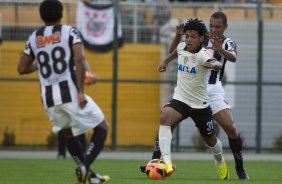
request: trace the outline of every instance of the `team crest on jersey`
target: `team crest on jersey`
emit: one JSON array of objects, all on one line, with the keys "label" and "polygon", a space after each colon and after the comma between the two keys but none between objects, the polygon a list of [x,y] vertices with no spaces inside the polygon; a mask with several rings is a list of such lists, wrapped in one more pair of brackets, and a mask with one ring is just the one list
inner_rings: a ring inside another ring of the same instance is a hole
[{"label": "team crest on jersey", "polygon": [[192,57],[192,62],[195,63],[196,63],[196,56],[194,54]]},{"label": "team crest on jersey", "polygon": [[233,42],[229,42],[230,47],[233,49],[235,49],[235,44]]},{"label": "team crest on jersey", "polygon": [[41,36],[37,36],[36,39],[36,44],[38,48],[43,47],[46,45],[47,45],[60,42],[61,40],[61,36],[60,32],[56,31],[58,32],[56,32],[51,35]]},{"label": "team crest on jersey", "polygon": [[193,74],[191,73],[196,73],[196,67],[190,67],[185,65],[179,64],[178,65],[178,70],[184,72],[184,73],[188,73]]}]

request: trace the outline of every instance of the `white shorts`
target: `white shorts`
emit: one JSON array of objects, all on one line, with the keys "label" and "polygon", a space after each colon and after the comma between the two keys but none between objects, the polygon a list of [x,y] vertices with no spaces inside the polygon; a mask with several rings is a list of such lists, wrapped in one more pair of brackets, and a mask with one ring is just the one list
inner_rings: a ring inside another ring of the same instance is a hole
[{"label": "white shorts", "polygon": [[57,134],[60,130],[67,128],[71,128],[73,135],[76,136],[86,132],[90,130],[100,124],[104,119],[104,115],[100,108],[98,106],[92,99],[92,98],[86,95],[86,98],[87,102],[86,106],[82,109],[79,107],[78,102],[64,103],[66,104],[57,105],[46,109],[46,111],[53,126],[52,131]]},{"label": "white shorts", "polygon": [[211,110],[212,108],[212,113],[213,115],[222,110],[227,108],[230,109],[231,107],[225,100],[225,92],[222,86],[221,82],[217,82],[216,84],[208,84],[207,87],[207,91],[209,98],[210,104]]}]

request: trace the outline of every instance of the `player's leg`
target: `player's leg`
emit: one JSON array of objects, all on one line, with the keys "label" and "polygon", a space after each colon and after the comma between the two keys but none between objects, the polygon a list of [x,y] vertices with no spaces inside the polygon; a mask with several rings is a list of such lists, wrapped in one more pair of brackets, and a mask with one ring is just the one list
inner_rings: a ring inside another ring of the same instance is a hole
[{"label": "player's leg", "polygon": [[99,125],[94,128],[94,131],[91,138],[90,143],[87,149],[86,153],[85,166],[89,172],[88,182],[91,184],[92,183],[101,183],[105,182],[109,180],[109,176],[105,175],[105,176],[100,175],[92,171],[91,170],[90,168],[92,164],[96,159],[102,150],[104,146],[108,131],[109,125],[106,120],[103,120]]},{"label": "player's leg", "polygon": [[242,140],[237,130],[236,129],[232,116],[230,109],[226,108],[227,109],[223,109],[213,115],[213,118],[216,120],[226,133],[228,137],[230,149],[231,149],[234,157],[235,163],[236,166],[235,166],[237,174],[240,180],[241,179],[249,179],[249,177],[245,171],[243,164],[242,144]]},{"label": "player's leg", "polygon": [[79,176],[83,174],[84,167],[86,170],[87,175],[82,181],[88,180],[89,183],[102,183],[109,180],[109,176],[101,176],[95,172],[91,171],[91,166],[98,156],[103,148],[105,143],[109,126],[102,111],[92,99],[88,96],[86,96],[87,104],[84,108],[79,110],[76,114],[77,114],[75,121],[76,121],[76,126],[72,128],[74,132],[84,132],[90,129],[94,129],[90,142],[86,151],[86,155],[85,162],[81,165],[77,167],[76,172],[78,180],[81,181]]},{"label": "player's leg", "polygon": [[78,165],[80,165],[84,163],[85,159],[84,152],[80,143],[77,137],[78,136],[73,136],[71,129],[72,128],[69,128],[61,130],[66,139],[66,144],[69,152],[73,159],[76,163]]},{"label": "player's leg", "polygon": [[217,122],[213,119],[214,126],[214,130],[216,137],[219,137],[220,133],[220,130],[221,128]]},{"label": "player's leg", "polygon": [[63,159],[67,158],[66,157],[66,139],[63,134],[62,131],[59,131],[58,136],[58,153],[57,158],[60,159],[62,158]]},{"label": "player's leg", "polygon": [[[152,159],[161,159],[161,153],[159,145],[159,138],[158,133],[156,136],[155,143],[153,147],[153,150]],[[140,171],[144,173],[145,173],[146,167],[145,165],[141,165],[140,167]],[[178,122],[177,124],[171,126],[171,132],[173,132],[173,131],[177,126]],[[173,168],[175,172],[176,168],[173,164]]]},{"label": "player's leg", "polygon": [[[86,131],[83,129],[78,130],[80,131],[74,131],[72,130],[77,130],[73,127],[76,122],[75,120],[77,115],[77,107],[78,107],[77,103],[67,103],[59,106],[54,106],[46,109],[46,111],[49,117],[51,122],[52,122],[53,128],[52,128],[55,133],[62,131],[62,133],[66,139],[66,142],[68,150],[73,159],[77,165],[83,165],[85,160],[84,153],[84,152],[78,139],[76,136]],[[77,175],[79,181],[84,182],[87,173],[85,167],[82,167],[80,175]]]},{"label": "player's leg", "polygon": [[[153,150],[152,159],[160,159],[161,157],[161,152],[159,146],[159,138],[157,133],[155,141],[155,146],[154,144]],[[173,131],[177,126],[178,123],[171,126],[171,132],[173,132]]]},{"label": "player's leg", "polygon": [[223,157],[222,150],[222,146],[221,142],[215,135],[214,128],[214,124],[212,120],[212,113],[210,107],[204,109],[198,110],[192,115],[191,116],[195,123],[197,128],[198,128],[203,139],[210,148],[215,160],[215,165],[216,165],[219,176],[222,179],[229,179],[229,172],[226,164]]},{"label": "player's leg", "polygon": [[94,128],[94,131],[91,138],[90,143],[87,149],[86,154],[85,166],[89,169],[91,165],[95,160],[100,153],[104,146],[105,141],[107,136],[107,133],[109,126],[105,119],[98,126]]},{"label": "player's leg", "polygon": [[162,109],[160,117],[160,124],[158,138],[159,136],[159,145],[163,161],[165,162],[167,166],[166,171],[167,176],[170,176],[173,172],[174,171],[171,158],[171,143],[172,137],[171,126],[175,124],[176,123],[180,122],[181,119],[182,121],[182,115],[177,111],[173,108],[168,106],[166,106]]},{"label": "player's leg", "polygon": [[79,140],[82,147],[85,153],[88,146],[87,139],[86,140],[86,135],[84,133],[78,136],[78,140]]}]

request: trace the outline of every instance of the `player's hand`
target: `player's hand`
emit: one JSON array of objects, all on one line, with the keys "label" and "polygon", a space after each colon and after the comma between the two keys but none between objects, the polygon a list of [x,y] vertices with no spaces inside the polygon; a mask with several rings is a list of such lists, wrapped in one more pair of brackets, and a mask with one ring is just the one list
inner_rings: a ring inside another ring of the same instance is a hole
[{"label": "player's hand", "polygon": [[92,84],[94,84],[99,80],[97,76],[93,73],[90,71],[86,71],[85,73],[85,77],[84,84],[88,86]]},{"label": "player's hand", "polygon": [[218,52],[222,50],[222,37],[220,37],[214,34],[209,34],[209,38],[212,43],[212,46],[210,47],[204,47],[207,49],[211,49],[215,51],[219,51]]},{"label": "player's hand", "polygon": [[163,61],[162,64],[161,62],[157,68],[157,72],[165,72],[167,67],[167,63],[166,65]]},{"label": "player's hand", "polygon": [[176,26],[176,34],[180,36],[182,36],[184,33],[184,24],[180,24]]},{"label": "player's hand", "polygon": [[78,95],[78,102],[81,109],[83,109],[87,103],[87,101],[85,97],[84,93],[79,92]]},{"label": "player's hand", "polygon": [[213,69],[214,68],[214,64],[211,62],[206,62],[200,66],[203,66],[204,68]]}]

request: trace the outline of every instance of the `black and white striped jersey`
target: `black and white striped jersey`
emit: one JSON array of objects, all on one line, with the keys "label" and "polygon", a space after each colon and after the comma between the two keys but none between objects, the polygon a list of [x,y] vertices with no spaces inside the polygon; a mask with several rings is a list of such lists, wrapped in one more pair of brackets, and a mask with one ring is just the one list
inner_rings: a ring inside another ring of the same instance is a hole
[{"label": "black and white striped jersey", "polygon": [[54,26],[46,26],[34,31],[29,37],[26,43],[26,47],[24,51],[25,54],[34,57],[37,62],[38,69],[38,73],[41,89],[41,95],[42,101],[45,107],[46,108],[65,103],[77,101],[78,90],[74,68],[75,63],[73,58],[72,45],[82,42],[80,34],[78,30],[70,26],[64,25],[56,25]]},{"label": "black and white striped jersey", "polygon": [[[215,84],[222,79],[224,73],[225,67],[225,65],[227,61],[223,56],[218,53],[218,52],[211,49],[209,49],[209,50],[213,57],[222,63],[223,65],[222,69],[219,71],[217,71],[209,69],[206,76],[206,80],[208,84]],[[222,49],[229,51],[235,51],[236,55],[237,54],[236,47],[237,47],[235,42],[229,38],[228,38],[224,36],[223,38]],[[211,40],[209,40],[207,46],[210,47],[212,46],[212,44]]]}]

